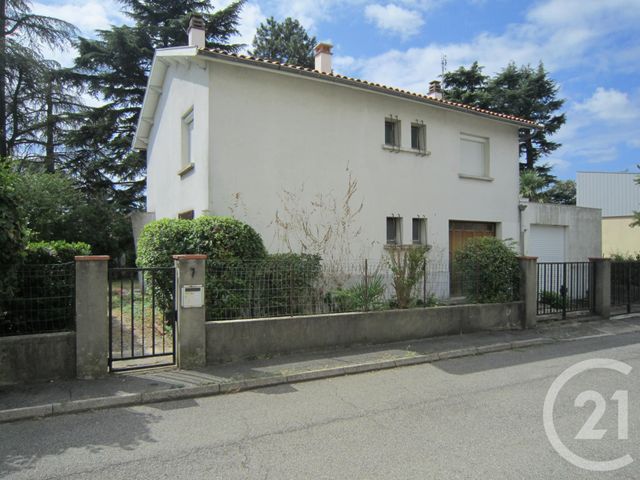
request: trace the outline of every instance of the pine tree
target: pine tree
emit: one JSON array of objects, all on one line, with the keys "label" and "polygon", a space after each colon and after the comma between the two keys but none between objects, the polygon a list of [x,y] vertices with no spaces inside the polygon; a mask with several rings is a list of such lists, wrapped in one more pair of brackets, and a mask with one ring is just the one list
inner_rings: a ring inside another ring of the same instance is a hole
[{"label": "pine tree", "polygon": [[566,122],[564,113],[558,113],[565,101],[557,98],[558,90],[557,84],[549,77],[541,62],[536,69],[528,65],[519,67],[512,63],[493,77],[488,77],[482,74],[482,67],[475,61],[469,69],[462,67],[453,72],[444,73],[443,84],[446,99],[528,119],[544,126],[541,130],[523,128],[519,130],[521,165],[521,170],[535,170],[550,185],[555,179],[549,172],[551,168],[540,161],[562,145],[549,139]]},{"label": "pine tree", "polygon": [[[21,149],[30,150],[27,146],[35,131],[34,124],[39,122],[30,115],[39,110],[42,105],[38,105],[38,100],[45,98],[41,94],[49,88],[46,82],[50,71],[58,68],[57,64],[45,60],[42,55],[42,46],[61,47],[70,44],[77,31],[73,25],[58,19],[32,14],[30,2],[23,0],[0,0],[0,159],[15,154]],[[53,103],[53,95],[49,97]]]},{"label": "pine tree", "polygon": [[298,21],[289,17],[279,23],[271,16],[258,27],[253,43],[253,50],[249,53],[255,56],[293,65],[298,65],[310,68],[314,68],[314,48],[317,42],[315,37],[311,37]]},{"label": "pine tree", "polygon": [[187,45],[186,31],[191,14],[198,13],[205,18],[207,46],[236,52],[241,46],[227,43],[237,31],[236,27],[244,0],[238,1],[212,14],[213,8],[208,1],[186,0],[122,0],[125,11],[135,22],[133,26],[115,26],[108,30],[98,30],[96,39],[80,38],[78,45],[79,55],[75,61],[75,78],[94,96],[105,104],[81,112],[83,126],[67,137],[67,146],[70,151],[68,169],[74,172],[88,191],[105,192],[126,211],[143,207],[144,176],[146,160],[143,152],[133,152],[131,146],[155,49]]}]

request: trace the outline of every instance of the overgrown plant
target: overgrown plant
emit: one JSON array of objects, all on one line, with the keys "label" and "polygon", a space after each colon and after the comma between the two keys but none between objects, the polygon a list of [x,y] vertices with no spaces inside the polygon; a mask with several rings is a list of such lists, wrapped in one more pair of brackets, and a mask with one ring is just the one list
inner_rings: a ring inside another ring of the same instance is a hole
[{"label": "overgrown plant", "polygon": [[430,246],[424,245],[404,245],[392,246],[385,246],[389,267],[392,273],[392,283],[395,291],[397,307],[403,309],[409,308],[412,303],[412,294],[416,286],[423,278],[425,270],[426,255],[430,249]]},{"label": "overgrown plant", "polygon": [[456,252],[454,260],[454,274],[461,276],[463,293],[471,302],[482,303],[497,303],[513,301],[517,298],[518,291],[519,267],[515,250],[515,242],[508,240],[503,241],[493,237],[471,238],[461,249]]},{"label": "overgrown plant", "polygon": [[382,277],[376,273],[367,277],[367,281],[362,280],[357,284],[345,289],[339,289],[330,293],[327,300],[331,305],[332,309],[341,312],[357,311],[378,310],[384,309],[386,305],[384,301],[384,282]]},{"label": "overgrown plant", "polygon": [[345,194],[338,199],[331,194],[317,194],[309,201],[303,200],[307,196],[304,185],[297,191],[284,190],[281,196],[282,211],[276,213],[275,223],[278,237],[290,252],[298,252],[320,256],[323,261],[323,273],[329,289],[342,287],[350,275],[345,269],[347,262],[353,258],[352,246],[361,233],[357,219],[363,208],[362,202],[358,203],[356,199],[359,184],[347,167],[347,186]]}]

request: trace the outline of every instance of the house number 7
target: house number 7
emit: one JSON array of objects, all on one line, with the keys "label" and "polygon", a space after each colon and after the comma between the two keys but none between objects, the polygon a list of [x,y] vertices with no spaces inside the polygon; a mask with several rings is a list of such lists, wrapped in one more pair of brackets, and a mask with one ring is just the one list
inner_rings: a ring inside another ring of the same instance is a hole
[{"label": "house number 7", "polygon": [[[595,427],[605,414],[606,408],[606,400],[598,391],[589,390],[581,393],[575,398],[574,407],[584,407],[589,402],[593,402],[595,406],[594,410],[575,437],[575,439],[582,440],[602,440],[608,429],[596,429]],[[611,399],[617,403],[618,423],[618,440],[628,440],[628,391],[624,390],[618,390],[612,395]]]}]

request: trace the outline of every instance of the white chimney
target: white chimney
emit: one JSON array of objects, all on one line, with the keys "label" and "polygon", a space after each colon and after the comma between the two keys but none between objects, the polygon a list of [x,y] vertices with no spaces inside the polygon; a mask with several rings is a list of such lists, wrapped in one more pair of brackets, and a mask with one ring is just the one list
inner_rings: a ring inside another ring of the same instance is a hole
[{"label": "white chimney", "polygon": [[319,43],[315,48],[315,69],[323,73],[332,73],[332,45],[327,43]]},{"label": "white chimney", "polygon": [[195,46],[199,48],[205,48],[205,24],[204,20],[202,16],[198,14],[191,15],[187,32],[188,34],[188,46]]},{"label": "white chimney", "polygon": [[443,98],[443,94],[440,81],[434,80],[429,83],[429,91],[427,95],[428,97],[433,98],[438,100],[442,100]]}]

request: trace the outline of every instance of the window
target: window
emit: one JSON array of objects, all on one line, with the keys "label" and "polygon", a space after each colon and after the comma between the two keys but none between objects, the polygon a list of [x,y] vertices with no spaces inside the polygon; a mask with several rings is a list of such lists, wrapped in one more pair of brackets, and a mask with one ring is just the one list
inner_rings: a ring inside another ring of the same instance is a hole
[{"label": "window", "polygon": [[416,245],[427,245],[427,222],[425,218],[412,218],[412,243]]},{"label": "window", "polygon": [[190,109],[182,118],[182,142],[181,162],[182,172],[187,173],[184,170],[194,165],[193,151],[192,144],[193,138],[194,120],[193,109]]},{"label": "window", "polygon": [[397,148],[400,148],[400,120],[392,117],[385,118],[385,145]]},{"label": "window", "polygon": [[185,211],[178,214],[178,218],[180,219],[193,220],[194,218],[194,210],[187,210],[189,211]]},{"label": "window", "polygon": [[489,177],[489,139],[465,134],[462,134],[460,139],[461,141],[461,153],[460,174],[478,177]]},{"label": "window", "polygon": [[402,242],[401,236],[402,233],[401,229],[402,221],[402,217],[387,217],[386,222],[386,243],[390,245],[400,245]]},{"label": "window", "polygon": [[411,123],[411,148],[418,151],[422,152],[426,152],[426,126],[422,123]]}]

